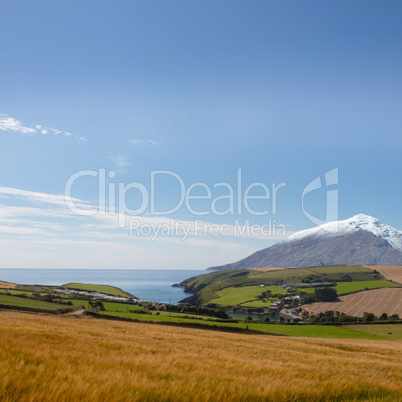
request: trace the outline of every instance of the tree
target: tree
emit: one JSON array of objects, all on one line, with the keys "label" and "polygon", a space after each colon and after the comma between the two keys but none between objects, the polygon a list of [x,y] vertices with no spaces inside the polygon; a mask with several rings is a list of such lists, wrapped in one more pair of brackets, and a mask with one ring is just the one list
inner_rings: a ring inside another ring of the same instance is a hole
[{"label": "tree", "polygon": [[324,287],[326,288],[315,288],[314,293],[314,297],[317,302],[325,301],[336,301],[338,296],[336,290],[332,288],[328,287]]},{"label": "tree", "polygon": [[379,320],[387,320],[388,318],[388,317],[387,313],[383,313],[379,318],[381,319]]},{"label": "tree", "polygon": [[374,321],[376,317],[375,316],[375,315],[371,313],[365,312],[363,315],[363,321],[366,322],[370,322]]}]

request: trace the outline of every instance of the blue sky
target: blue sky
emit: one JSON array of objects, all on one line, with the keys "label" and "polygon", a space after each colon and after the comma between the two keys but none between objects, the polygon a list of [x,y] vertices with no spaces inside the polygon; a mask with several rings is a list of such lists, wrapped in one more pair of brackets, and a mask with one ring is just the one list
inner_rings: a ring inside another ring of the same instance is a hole
[{"label": "blue sky", "polygon": [[[223,193],[212,186],[223,181],[236,188],[238,168],[242,171],[243,188],[257,181],[272,189],[272,183],[287,183],[278,193],[276,214],[272,213],[272,200],[250,201],[256,211],[269,210],[269,214],[256,216],[247,212],[218,215],[210,212],[200,218],[207,223],[232,226],[237,222],[264,225],[271,220],[285,226],[288,233],[315,226],[303,213],[300,196],[309,182],[338,167],[339,219],[345,219],[360,212],[372,215],[401,230],[401,160],[402,28],[400,22],[402,6],[398,1],[313,2],[309,1],[150,1],[0,1],[2,51],[0,69],[0,246],[3,267],[64,268],[200,269],[234,261],[280,240],[280,236],[231,235],[226,236],[192,235],[184,241],[176,236],[162,236],[153,241],[147,236],[130,236],[128,228],[116,228],[116,215],[86,217],[73,214],[64,204],[65,183],[73,173],[84,170],[116,172],[116,178],[106,180],[110,184],[141,182],[149,191],[151,171],[174,171],[187,187],[200,181],[212,189],[212,200]],[[156,203],[160,209],[170,209],[180,197],[178,181],[165,175],[157,184]],[[72,193],[80,205],[95,206],[99,195],[95,178],[86,177],[76,181]],[[171,219],[191,225],[197,218],[184,206],[170,216],[152,216],[148,208],[140,217],[145,224],[160,225]],[[306,195],[305,208],[318,219],[325,220],[326,192],[324,188]],[[127,206],[133,210],[142,202],[137,191],[127,192]],[[195,209],[210,211],[211,200],[192,201]]]}]

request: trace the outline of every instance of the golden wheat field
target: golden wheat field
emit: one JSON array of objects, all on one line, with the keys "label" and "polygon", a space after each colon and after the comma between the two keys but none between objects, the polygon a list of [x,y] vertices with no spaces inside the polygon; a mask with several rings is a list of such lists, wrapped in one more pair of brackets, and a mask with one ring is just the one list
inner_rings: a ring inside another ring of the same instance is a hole
[{"label": "golden wheat field", "polygon": [[145,324],[119,322],[82,318],[50,316],[9,312],[0,312],[1,326],[0,400],[5,401],[59,401],[68,400],[137,401],[221,401],[240,400],[257,401],[268,400],[283,401],[348,400],[402,400],[402,342],[294,338],[286,337],[248,335]]}]

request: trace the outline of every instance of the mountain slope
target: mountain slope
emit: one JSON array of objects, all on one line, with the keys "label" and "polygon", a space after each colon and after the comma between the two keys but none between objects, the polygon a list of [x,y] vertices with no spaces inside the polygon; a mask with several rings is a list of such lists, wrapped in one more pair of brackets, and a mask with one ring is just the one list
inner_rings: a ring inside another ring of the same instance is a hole
[{"label": "mountain slope", "polygon": [[259,251],[237,262],[216,267],[209,268],[209,270],[236,269],[267,267],[299,267],[325,265],[339,265],[343,264],[360,265],[402,265],[402,232],[382,223],[376,219],[367,215],[359,214],[347,220],[329,223],[315,228],[301,231],[294,234],[287,239],[268,248]]}]

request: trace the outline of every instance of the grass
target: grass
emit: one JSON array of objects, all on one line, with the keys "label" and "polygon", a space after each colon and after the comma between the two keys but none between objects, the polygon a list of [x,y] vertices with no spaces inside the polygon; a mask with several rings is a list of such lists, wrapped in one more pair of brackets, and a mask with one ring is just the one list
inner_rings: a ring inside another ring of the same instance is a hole
[{"label": "grass", "polygon": [[164,312],[157,316],[154,311],[153,314],[141,314],[133,312],[128,312],[108,311],[104,311],[99,314],[105,315],[132,319],[146,321],[164,322],[179,323],[204,323],[207,325],[216,325],[215,319],[210,317],[189,315],[188,316],[193,318],[179,318],[187,314],[172,313],[170,317],[168,312]]},{"label": "grass", "polygon": [[0,401],[30,400],[52,401],[59,400],[160,401],[221,401],[240,400],[261,401],[265,400],[288,401],[361,400],[379,401],[402,400],[402,343],[358,340],[313,339],[250,335],[143,324],[4,312],[0,312],[0,343],[8,346],[0,349]]},{"label": "grass", "polygon": [[[215,292],[218,298],[211,300],[210,304],[211,303],[217,304],[225,306],[244,305],[245,306],[250,304],[246,302],[257,298],[258,295],[265,291],[270,290],[274,294],[289,294],[286,290],[282,289],[281,286],[267,286],[263,287],[259,286],[245,286],[243,287],[231,287],[220,290]],[[261,301],[256,301],[258,305],[252,305],[259,307],[267,307],[272,303],[264,303]]]},{"label": "grass", "polygon": [[372,272],[373,271],[368,268],[363,266],[355,265],[337,265],[333,266],[327,266],[311,267],[308,269],[316,273],[323,274],[349,274],[350,272],[359,273],[367,273],[371,274]]},{"label": "grass", "polygon": [[63,286],[70,289],[77,289],[87,291],[97,292],[106,294],[114,296],[125,297],[134,297],[130,293],[126,292],[119,288],[111,286],[105,285],[88,284],[78,283],[70,283],[63,285]]},{"label": "grass", "polygon": [[[338,282],[336,286],[332,287],[337,291],[338,295],[341,295],[355,292],[367,289],[372,289],[390,287],[397,287],[398,285],[385,280],[374,280],[370,281],[366,281],[344,282]],[[314,293],[314,288],[299,288],[299,290],[308,293]]]},{"label": "grass", "polygon": [[240,307],[248,307],[263,308],[267,308],[272,305],[272,303],[271,301],[255,300],[254,301],[246,302],[240,304]]},{"label": "grass", "polygon": [[24,307],[41,309],[48,310],[56,310],[61,308],[65,308],[66,306],[61,304],[32,299],[24,298],[15,296],[11,296],[0,294],[0,304],[11,306]]},{"label": "grass", "polygon": [[339,282],[335,288],[339,295],[350,293],[366,289],[371,289],[389,287],[396,287],[397,285],[385,280],[375,280],[371,281],[367,281],[345,282]]},{"label": "grass", "polygon": [[[140,314],[130,313],[132,311],[140,310],[144,310],[144,307],[133,304],[114,303],[108,302],[103,302],[105,309],[107,314],[117,316],[126,317],[128,312],[128,317],[131,318],[140,319],[140,317],[151,316],[151,315]],[[178,317],[188,315],[183,313],[170,312],[170,316],[168,311],[159,311],[159,317],[154,320],[159,321],[163,321],[162,317]],[[75,305],[82,305],[87,309],[90,307],[88,301],[82,300],[78,300],[68,299]],[[187,314],[190,316],[196,317],[198,320],[202,319],[214,321],[218,318],[206,316],[196,315]],[[155,315],[156,311],[152,311],[152,314],[158,317]],[[187,321],[187,319],[184,319],[183,322]],[[118,314],[123,313],[125,314]]]},{"label": "grass", "polygon": [[370,325],[353,325],[347,326],[347,328],[356,331],[364,333],[381,337],[388,340],[397,341],[402,341],[402,324],[372,324]]}]

